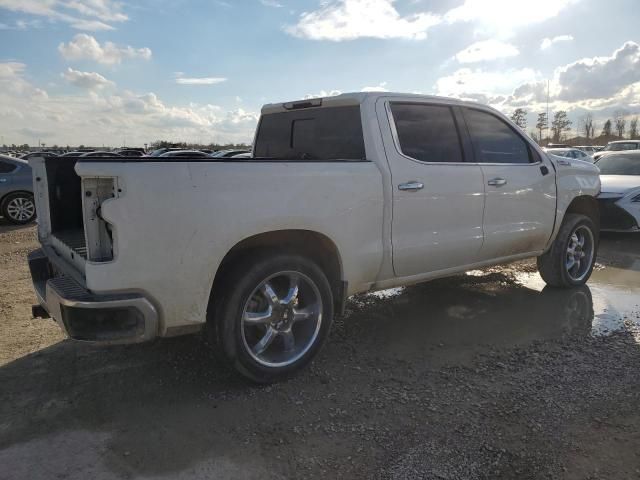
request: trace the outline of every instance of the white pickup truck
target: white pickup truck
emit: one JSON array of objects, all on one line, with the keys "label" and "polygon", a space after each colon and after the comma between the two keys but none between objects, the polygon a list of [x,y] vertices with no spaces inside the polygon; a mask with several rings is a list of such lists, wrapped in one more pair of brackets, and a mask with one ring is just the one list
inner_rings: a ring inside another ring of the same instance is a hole
[{"label": "white pickup truck", "polygon": [[537,256],[540,273],[548,284],[565,288],[585,283],[590,275],[596,258],[599,230],[599,212],[595,197],[600,191],[598,168],[583,161],[548,156],[501,113],[479,104],[428,96],[385,93],[358,93],[264,106],[254,141],[253,158],[85,158],[37,158],[32,161],[41,249],[29,254],[29,264],[40,305],[33,306],[35,316],[52,316],[72,339],[105,343],[132,343],[202,330],[237,370],[255,381],[275,381],[309,363],[327,338],[335,311],[340,312],[348,295],[401,286],[524,258]]}]

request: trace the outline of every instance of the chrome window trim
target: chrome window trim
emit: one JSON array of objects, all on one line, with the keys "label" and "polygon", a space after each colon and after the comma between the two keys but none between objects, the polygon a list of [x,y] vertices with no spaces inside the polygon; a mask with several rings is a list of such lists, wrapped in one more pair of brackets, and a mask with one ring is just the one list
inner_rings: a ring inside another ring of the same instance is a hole
[{"label": "chrome window trim", "polygon": [[[446,103],[420,102],[414,101],[410,102],[386,100],[385,107],[395,149],[397,154],[404,158],[420,164],[429,165],[443,165],[464,166],[468,165],[481,166],[517,166],[521,167],[536,166],[543,164],[542,160],[534,162],[522,163],[497,163],[475,162],[429,162],[416,159],[405,154],[402,151],[391,107],[391,103],[410,103],[419,105],[440,106],[451,108],[457,105]],[[522,138],[530,148],[534,148],[527,140]],[[478,108],[478,110],[485,112],[485,110]],[[461,149],[462,152],[462,144]]]}]

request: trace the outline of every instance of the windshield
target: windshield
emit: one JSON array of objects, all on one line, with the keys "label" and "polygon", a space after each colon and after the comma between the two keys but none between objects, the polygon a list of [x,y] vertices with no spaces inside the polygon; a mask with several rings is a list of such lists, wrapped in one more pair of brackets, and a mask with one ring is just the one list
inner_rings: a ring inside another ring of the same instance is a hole
[{"label": "windshield", "polygon": [[633,142],[627,142],[625,143],[613,143],[606,146],[604,150],[607,151],[615,151],[634,150],[638,148],[638,144],[637,144]]},{"label": "windshield", "polygon": [[149,156],[154,157],[160,156],[161,155],[167,151],[167,149],[163,148],[152,151],[153,152],[149,153]]},{"label": "windshield", "polygon": [[609,155],[601,158],[597,163],[598,166],[602,175],[640,175],[640,156],[634,155]]}]

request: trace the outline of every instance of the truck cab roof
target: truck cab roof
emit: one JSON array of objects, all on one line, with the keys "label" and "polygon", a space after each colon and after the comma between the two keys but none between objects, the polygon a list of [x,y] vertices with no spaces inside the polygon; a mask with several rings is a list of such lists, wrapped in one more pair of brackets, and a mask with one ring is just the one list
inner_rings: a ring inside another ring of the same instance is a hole
[{"label": "truck cab roof", "polygon": [[476,102],[466,101],[453,98],[431,95],[418,94],[394,92],[351,92],[333,96],[309,98],[286,102],[265,104],[262,108],[261,113],[266,114],[277,113],[299,109],[318,107],[334,107],[360,105],[366,100],[379,97],[390,98],[396,97],[400,99],[432,100],[441,103],[477,106],[486,106]]}]

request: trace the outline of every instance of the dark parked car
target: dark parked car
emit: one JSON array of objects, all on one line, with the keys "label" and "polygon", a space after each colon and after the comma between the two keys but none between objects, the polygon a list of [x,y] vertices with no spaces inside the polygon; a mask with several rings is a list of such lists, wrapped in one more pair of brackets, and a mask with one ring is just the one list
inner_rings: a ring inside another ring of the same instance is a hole
[{"label": "dark parked car", "polygon": [[167,152],[174,151],[180,151],[184,150],[184,148],[176,147],[170,147],[168,148],[161,148],[154,150],[147,155],[148,156],[153,157],[157,157]]},{"label": "dark parked car", "polygon": [[89,152],[81,154],[80,157],[86,158],[97,157],[121,157],[123,156],[119,154],[114,152],[102,151],[95,151],[93,152]]},{"label": "dark parked car", "polygon": [[36,215],[36,210],[33,198],[32,181],[32,173],[31,168],[25,160],[0,155],[0,214],[9,222],[15,224],[25,224],[34,220]]},{"label": "dark parked car", "polygon": [[145,154],[144,150],[140,149],[123,149],[116,152],[117,153],[121,156],[128,157],[141,157],[145,155]]},{"label": "dark parked car", "polygon": [[180,150],[176,151],[169,151],[164,153],[159,156],[160,158],[173,157],[178,157],[201,158],[210,158],[211,156],[203,152],[196,150]]},{"label": "dark parked car", "polygon": [[43,152],[30,152],[20,156],[20,159],[27,160],[30,158],[35,157],[54,157],[58,156],[56,153],[52,152],[45,151]]},{"label": "dark parked car", "polygon": [[90,152],[82,151],[69,151],[59,156],[62,157],[78,157],[87,153],[91,153]]}]

